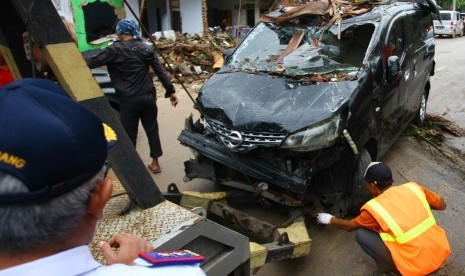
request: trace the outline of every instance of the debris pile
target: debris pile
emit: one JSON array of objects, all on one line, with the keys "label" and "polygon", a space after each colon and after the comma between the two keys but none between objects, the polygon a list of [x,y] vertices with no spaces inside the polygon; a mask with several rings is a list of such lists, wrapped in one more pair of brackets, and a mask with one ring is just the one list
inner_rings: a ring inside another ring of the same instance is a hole
[{"label": "debris pile", "polygon": [[461,127],[455,123],[441,116],[437,115],[433,115],[427,114],[424,124],[420,126],[412,124],[408,127],[406,131],[406,135],[414,137],[421,140],[425,141],[450,158],[450,155],[441,150],[440,147],[442,143],[445,139],[445,132],[456,137],[465,137],[465,129]]},{"label": "debris pile", "polygon": [[[215,31],[203,37],[197,35],[191,36],[187,34],[182,34],[176,32],[175,38],[171,37],[167,38],[159,35],[153,35],[157,48],[159,49],[164,58],[160,59],[161,64],[165,67],[166,71],[171,75],[171,79],[175,82],[179,81],[183,83],[190,83],[198,81],[203,81],[220,68],[223,63],[223,51],[229,48],[235,47],[237,43],[237,39],[233,38],[227,33],[220,30]],[[176,77],[172,75],[176,73]]]},{"label": "debris pile", "polygon": [[426,117],[425,122],[422,126],[412,125],[407,129],[407,134],[421,139],[434,144],[438,146],[443,142],[445,138],[444,133],[448,133],[456,137],[465,137],[465,129],[462,128],[455,123],[441,116],[437,115],[433,115],[427,114]]}]

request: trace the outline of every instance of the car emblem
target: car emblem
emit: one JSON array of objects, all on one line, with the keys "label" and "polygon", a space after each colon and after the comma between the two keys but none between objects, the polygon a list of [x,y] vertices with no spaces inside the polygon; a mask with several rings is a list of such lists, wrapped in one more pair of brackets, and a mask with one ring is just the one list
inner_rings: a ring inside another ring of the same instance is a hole
[{"label": "car emblem", "polygon": [[222,140],[227,147],[232,149],[235,148],[239,147],[242,143],[243,142],[243,138],[241,133],[237,131],[232,131],[232,132],[226,135],[221,137]]}]

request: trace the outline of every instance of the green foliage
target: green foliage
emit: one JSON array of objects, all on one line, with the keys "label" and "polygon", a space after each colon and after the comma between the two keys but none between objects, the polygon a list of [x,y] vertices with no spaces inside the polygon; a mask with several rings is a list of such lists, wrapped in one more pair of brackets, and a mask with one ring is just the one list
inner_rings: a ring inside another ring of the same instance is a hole
[{"label": "green foliage", "polygon": [[[437,2],[440,7],[445,10],[451,10],[453,5],[453,0],[438,0]],[[456,11],[465,11],[465,0],[456,0]]]}]

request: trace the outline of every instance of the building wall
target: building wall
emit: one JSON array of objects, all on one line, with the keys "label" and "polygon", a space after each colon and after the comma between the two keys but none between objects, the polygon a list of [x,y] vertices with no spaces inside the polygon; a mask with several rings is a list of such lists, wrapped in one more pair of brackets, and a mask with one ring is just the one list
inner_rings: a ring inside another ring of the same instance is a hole
[{"label": "building wall", "polygon": [[[240,17],[238,22],[239,12],[239,6],[240,0],[207,0],[207,10],[209,19],[208,26],[212,27],[216,24],[212,24],[210,18],[215,15],[215,11],[231,11],[231,25],[247,25],[247,13],[245,8],[247,4],[252,4],[254,7],[254,21],[250,26],[252,27],[259,20],[260,12],[259,4],[261,0],[242,0],[242,9],[240,11]],[[148,15],[147,19],[149,32],[153,33],[157,31],[163,31],[172,30],[172,26],[170,10],[170,0],[146,0],[147,11]],[[203,35],[202,2],[202,0],[180,0],[180,9],[182,21],[182,32],[187,33],[192,35],[196,34]],[[129,0],[133,2],[138,0]]]},{"label": "building wall", "polygon": [[181,10],[182,26],[182,32],[187,33],[192,35],[196,34],[203,35],[202,12],[202,0],[181,0],[180,5]]},{"label": "building wall", "polygon": [[[135,13],[137,17],[139,17],[140,9],[139,4],[139,0],[126,0],[131,7],[132,9]],[[135,20],[137,22],[136,18],[130,11],[129,7],[126,5],[124,5],[126,18]]]},{"label": "building wall", "polygon": [[147,28],[151,34],[158,31],[162,31],[171,30],[171,25],[170,20],[171,22],[169,11],[169,4],[168,0],[162,0],[164,1],[156,0],[146,0],[147,14],[147,20],[148,24]]},{"label": "building wall", "polygon": [[[231,21],[232,19],[231,25],[247,25],[247,19],[246,8],[245,10],[246,5],[250,4],[254,5],[254,20],[253,24],[249,24],[251,27],[258,22],[260,14],[259,5],[260,0],[241,0],[243,1],[237,0],[207,0],[209,19],[213,14],[215,10],[221,11],[230,10],[232,16]],[[240,3],[242,5],[239,14],[239,7]]]},{"label": "building wall", "polygon": [[172,29],[171,24],[171,20],[170,7],[169,0],[159,0],[160,2],[164,2],[164,6],[165,10],[163,11],[162,18],[162,31],[170,30]]},{"label": "building wall", "polygon": [[[147,6],[148,16],[147,20],[148,24],[147,28],[151,34],[158,31],[172,30],[169,0],[146,0],[145,5]],[[182,32],[187,33],[192,35],[196,34],[203,35],[202,0],[180,0],[182,23]],[[215,10],[223,11],[227,10],[231,10],[231,25],[247,25],[246,13],[246,9],[241,9],[239,22],[238,20],[240,0],[207,0],[209,18]],[[74,22],[73,13],[70,2],[70,0],[52,0],[60,16],[64,17],[67,21]],[[242,6],[244,7],[248,4],[254,4],[255,10],[254,15],[256,24],[260,16],[259,3],[260,0],[242,0]],[[139,0],[127,0],[136,14],[139,15]],[[134,15],[130,12],[129,8],[125,4],[125,14],[126,18],[135,19]],[[213,27],[213,24],[209,24],[209,27]]]}]

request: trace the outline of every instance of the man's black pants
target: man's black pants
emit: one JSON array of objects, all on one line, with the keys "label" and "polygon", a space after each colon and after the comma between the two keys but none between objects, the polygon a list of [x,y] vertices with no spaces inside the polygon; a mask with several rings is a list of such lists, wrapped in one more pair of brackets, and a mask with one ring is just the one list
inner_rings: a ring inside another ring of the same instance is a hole
[{"label": "man's black pants", "polygon": [[161,157],[162,153],[157,120],[157,113],[158,111],[155,98],[152,92],[148,92],[123,101],[120,105],[120,112],[121,122],[125,130],[133,144],[136,145],[138,131],[139,119],[140,119],[147,136],[150,148],[150,157],[155,158]]}]

